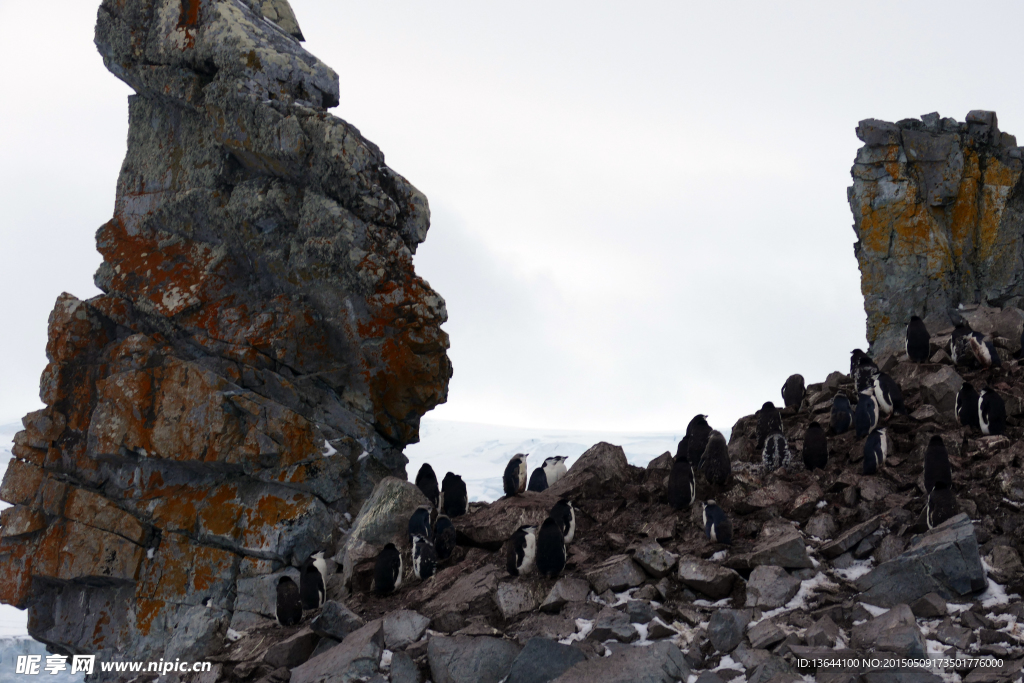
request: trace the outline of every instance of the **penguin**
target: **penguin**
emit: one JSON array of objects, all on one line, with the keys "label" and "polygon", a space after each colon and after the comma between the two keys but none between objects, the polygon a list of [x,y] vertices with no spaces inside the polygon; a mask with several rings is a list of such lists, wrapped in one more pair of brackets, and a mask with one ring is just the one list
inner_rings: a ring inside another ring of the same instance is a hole
[{"label": "penguin", "polygon": [[846,432],[852,427],[854,419],[854,412],[852,408],[848,397],[842,393],[838,393],[833,399],[830,417],[830,427],[835,435],[841,434]]},{"label": "penguin", "polygon": [[732,545],[732,525],[722,508],[717,505],[714,500],[709,500],[702,504],[702,514],[705,531],[707,538],[713,542],[722,543],[728,545]]},{"label": "penguin", "polygon": [[720,431],[712,430],[706,448],[698,465],[708,483],[717,486],[724,486],[728,481],[731,475],[731,462],[727,443]]},{"label": "penguin", "polygon": [[530,477],[527,489],[528,491],[537,492],[542,492],[548,488],[548,479],[543,467],[536,467]]},{"label": "penguin", "polygon": [[681,510],[689,507],[695,501],[695,480],[693,468],[687,457],[688,440],[686,436],[680,442],[669,474],[667,496],[669,505],[675,510]]},{"label": "penguin", "polygon": [[408,523],[408,532],[410,537],[410,541],[416,536],[420,536],[428,540],[432,541],[433,538],[431,520],[431,511],[429,507],[425,506],[419,506],[411,516]]},{"label": "penguin", "polygon": [[887,417],[894,413],[901,414],[906,414],[904,402],[901,389],[898,383],[886,373],[880,372],[873,376],[873,392],[879,408]]},{"label": "penguin", "polygon": [[323,550],[308,557],[300,569],[300,579],[299,588],[302,605],[304,609],[319,609],[326,600],[326,593],[327,567]]},{"label": "penguin", "polygon": [[781,431],[774,431],[766,438],[762,452],[762,461],[766,473],[770,473],[782,467],[789,467],[791,456],[787,441],[784,435]]},{"label": "penguin", "polygon": [[860,393],[872,388],[873,382],[873,376],[880,370],[870,357],[860,349],[855,349],[851,354],[851,376],[854,380],[856,392]]},{"label": "penguin", "polygon": [[436,572],[437,560],[435,548],[432,542],[424,536],[417,535],[412,538],[412,562],[414,574],[418,580],[425,580],[433,576]]},{"label": "penguin", "polygon": [[891,445],[889,439],[887,430],[884,428],[873,430],[865,441],[863,449],[864,458],[863,461],[863,475],[874,475],[883,464],[890,453]]},{"label": "penguin", "polygon": [[541,466],[547,479],[547,487],[552,486],[568,473],[565,464],[568,456],[553,456],[545,459]]},{"label": "penguin", "polygon": [[711,426],[707,423],[706,419],[707,415],[698,414],[692,418],[687,427],[685,434],[688,439],[688,447],[687,458],[691,463],[699,461],[705,449],[712,430]]},{"label": "penguin", "polygon": [[828,451],[827,438],[824,430],[818,422],[812,422],[808,427],[804,436],[802,456],[805,466],[808,470],[812,470],[816,468],[825,469],[828,458]]},{"label": "penguin", "polygon": [[419,470],[416,477],[415,484],[423,493],[435,508],[439,508],[439,492],[437,479],[433,469],[428,463],[424,463]]},{"label": "penguin", "polygon": [[782,387],[781,393],[784,405],[787,408],[793,407],[798,409],[805,395],[805,382],[803,376],[799,374],[794,374],[788,378]]},{"label": "penguin", "polygon": [[979,425],[983,435],[1000,435],[1005,432],[1006,424],[1006,414],[1004,400],[993,390],[986,388],[979,393],[978,409]]},{"label": "penguin", "polygon": [[284,575],[279,578],[277,584],[277,593],[276,616],[279,625],[286,627],[296,626],[300,623],[302,616],[302,605],[299,588],[290,576]]},{"label": "penguin", "polygon": [[507,549],[507,569],[509,574],[513,576],[525,575],[533,572],[536,566],[537,546],[537,526],[524,525],[519,527],[510,538]]},{"label": "penguin", "polygon": [[576,524],[575,515],[575,509],[572,503],[567,499],[560,499],[552,508],[548,516],[557,522],[563,534],[563,540],[566,545],[572,543],[575,535]]},{"label": "penguin", "polygon": [[758,414],[757,435],[757,441],[756,448],[761,450],[764,446],[765,440],[769,434],[776,431],[781,432],[783,428],[781,416],[778,410],[771,401],[764,403]]},{"label": "penguin", "polygon": [[958,422],[961,426],[973,427],[975,429],[980,430],[978,405],[979,397],[973,386],[969,383],[965,382],[957,393],[955,407],[955,411]]},{"label": "penguin", "polygon": [[379,595],[388,595],[393,593],[401,587],[403,578],[403,561],[401,553],[393,543],[388,543],[378,555],[374,569],[373,590]]},{"label": "penguin", "polygon": [[1000,366],[1000,360],[991,342],[985,339],[984,335],[974,331],[970,327],[965,321],[961,320],[954,330],[950,341],[951,357],[956,365],[961,365],[973,369],[983,367]]},{"label": "penguin", "polygon": [[947,483],[943,481],[937,481],[934,489],[928,494],[925,509],[926,522],[929,529],[933,529],[957,514],[958,506],[953,492]]},{"label": "penguin", "polygon": [[996,367],[1000,367],[1001,360],[991,341],[987,340],[981,335],[977,333],[973,333],[968,340],[973,355],[978,364],[985,368]]},{"label": "penguin", "polygon": [[857,437],[862,438],[877,427],[880,413],[878,404],[873,397],[873,391],[869,390],[861,393],[859,395],[854,418],[854,423]]},{"label": "penguin", "polygon": [[911,361],[918,363],[923,363],[928,361],[930,348],[930,335],[923,321],[920,317],[915,315],[910,318],[906,333],[906,351]]},{"label": "penguin", "polygon": [[468,496],[466,486],[460,475],[449,472],[445,475],[442,483],[441,500],[441,507],[444,514],[451,518],[460,516],[466,513],[468,504]]},{"label": "penguin", "polygon": [[509,462],[505,469],[503,477],[503,483],[504,491],[506,496],[513,496],[517,495],[525,490],[527,482],[527,454],[516,454]]},{"label": "penguin", "polygon": [[456,546],[456,530],[451,520],[448,516],[441,514],[436,518],[434,528],[434,544],[437,561],[445,561],[450,558]]},{"label": "penguin", "polygon": [[565,567],[567,556],[563,532],[557,521],[548,516],[544,521],[537,535],[536,566],[540,576],[556,579]]},{"label": "penguin", "polygon": [[951,467],[946,447],[941,436],[933,435],[930,440],[924,456],[924,481],[926,494],[931,492],[939,482],[944,482],[948,487],[952,485]]}]

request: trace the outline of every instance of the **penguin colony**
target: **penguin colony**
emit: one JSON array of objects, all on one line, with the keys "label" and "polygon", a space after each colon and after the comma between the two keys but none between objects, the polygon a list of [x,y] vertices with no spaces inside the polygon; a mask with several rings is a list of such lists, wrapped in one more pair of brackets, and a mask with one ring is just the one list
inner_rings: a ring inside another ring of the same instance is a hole
[{"label": "penguin colony", "polygon": [[[838,435],[853,430],[863,442],[863,475],[877,475],[893,452],[893,441],[885,424],[894,414],[907,415],[900,385],[859,348],[851,352],[850,371],[856,394],[854,405],[842,391],[834,396],[827,426],[812,421],[803,436],[802,463],[807,470],[824,469],[829,459],[828,433]],[[418,508],[408,520],[411,572],[418,581],[427,581],[452,557],[458,537],[452,519],[468,513],[467,487],[461,477],[448,471],[440,486],[431,465],[423,464],[414,481],[431,505]],[[665,492],[668,504],[676,511],[687,510],[697,501],[697,478],[701,478],[710,491],[727,490],[733,477],[728,444],[723,434],[710,426],[706,415],[698,414],[691,420],[673,458]],[[544,519],[520,526],[506,542],[506,569],[513,578],[535,574],[556,579],[565,569],[576,533],[576,508],[569,499],[559,499]],[[299,625],[304,609],[318,609],[326,600],[327,564],[322,550],[312,554],[300,567],[298,586],[291,576],[281,576],[277,584],[277,620],[283,626]],[[933,434],[924,455],[925,504],[921,520],[931,529],[958,513],[951,463],[943,437]],[[979,391],[965,381],[956,396],[955,415],[960,425],[985,435],[1003,434],[1006,428],[1005,402],[994,389],[985,386]],[[528,477],[527,454],[517,454],[508,462],[502,478],[505,497],[545,491],[567,474],[566,456],[547,457]],[[793,467],[796,463],[783,430],[782,412],[770,401],[764,403],[757,415],[756,435],[764,474]],[[1000,361],[992,342],[960,320],[952,335],[950,346],[953,363],[974,369],[999,367]],[[375,562],[371,590],[380,595],[390,595],[401,589],[406,569],[402,551],[391,542],[382,549]],[[734,532],[727,514],[712,498],[701,503],[703,531],[711,542],[731,546]],[[922,364],[929,360],[930,336],[924,322],[915,315],[906,328],[906,349],[909,360]],[[788,415],[799,411],[807,392],[803,376],[791,375],[782,386],[783,409]]]}]

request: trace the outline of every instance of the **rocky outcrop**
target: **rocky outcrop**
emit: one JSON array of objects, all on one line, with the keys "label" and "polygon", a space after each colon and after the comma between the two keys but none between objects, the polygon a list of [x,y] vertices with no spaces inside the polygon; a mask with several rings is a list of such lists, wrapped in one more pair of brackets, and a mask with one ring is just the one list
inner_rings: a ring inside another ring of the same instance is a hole
[{"label": "rocky outcrop", "polygon": [[225,630],[245,612],[248,626],[266,618],[269,580],[320,548],[333,552],[345,528],[378,481],[390,474],[405,478],[404,445],[417,440],[419,417],[446,397],[449,376],[444,301],[413,270],[412,256],[428,232],[429,212],[425,197],[386,164],[382,152],[348,123],[326,112],[340,100],[337,74],[300,46],[301,31],[286,0],[104,0],[97,15],[96,44],[109,71],[130,85],[128,150],[118,181],[114,215],[96,234],[103,262],[94,279],[104,294],[88,301],[62,294],[51,315],[41,396],[47,408],[25,417],[0,494],[13,507],[2,514],[0,601],[29,610],[29,633],[59,650],[141,660],[159,658],[173,640],[176,656],[199,658],[221,646]]},{"label": "rocky outcrop", "polygon": [[[853,184],[848,193],[857,241],[855,245],[867,315],[867,337],[876,355],[902,348],[904,330],[912,315],[922,316],[933,334],[950,325],[949,311],[963,304],[1021,307],[1024,285],[1021,261],[1024,251],[1024,189],[1021,178],[1023,153],[1013,136],[999,130],[995,111],[971,111],[963,123],[934,114],[892,123],[871,119],[860,122],[856,133],[863,143],[852,169]],[[1019,345],[1019,333],[1012,342]]]}]

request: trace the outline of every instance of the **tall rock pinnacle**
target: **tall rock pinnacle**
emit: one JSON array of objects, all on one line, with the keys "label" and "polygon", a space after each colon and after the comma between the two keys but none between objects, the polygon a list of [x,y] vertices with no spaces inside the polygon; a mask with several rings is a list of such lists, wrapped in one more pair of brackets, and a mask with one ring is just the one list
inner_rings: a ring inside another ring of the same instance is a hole
[{"label": "tall rock pinnacle", "polygon": [[906,325],[913,314],[923,317],[933,332],[950,325],[949,311],[963,304],[1021,307],[1024,296],[1024,184],[1022,180],[1022,152],[1013,136],[999,131],[995,112],[971,111],[964,123],[932,114],[894,124],[876,120],[861,121],[856,133],[863,142],[852,169],[853,184],[848,193],[858,240],[854,248],[860,266],[867,319],[867,336],[874,354],[902,349]]},{"label": "tall rock pinnacle", "polygon": [[405,473],[404,445],[418,440],[419,417],[446,399],[450,370],[444,301],[414,272],[412,256],[428,232],[427,198],[386,165],[382,152],[353,126],[325,111],[340,102],[338,75],[299,45],[301,30],[286,0],[102,0],[95,41],[108,69],[130,85],[128,151],[119,175],[114,217],[96,233],[103,262],[94,279],[104,294],[86,302],[64,293],[52,311],[41,395],[47,408],[25,417],[0,494],[12,507],[2,512],[0,601],[28,609],[30,634],[67,652],[106,652],[106,659],[199,658],[222,644],[225,630],[270,617],[264,604],[244,599],[254,584],[324,548],[334,551],[346,513],[355,514],[377,480]]}]

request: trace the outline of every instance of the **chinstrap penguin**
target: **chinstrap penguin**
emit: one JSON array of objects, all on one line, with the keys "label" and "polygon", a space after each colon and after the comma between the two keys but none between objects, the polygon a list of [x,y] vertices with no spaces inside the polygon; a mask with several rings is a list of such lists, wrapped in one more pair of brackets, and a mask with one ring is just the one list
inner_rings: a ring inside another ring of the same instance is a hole
[{"label": "chinstrap penguin", "polygon": [[503,482],[504,492],[506,496],[514,496],[524,491],[527,483],[527,454],[516,454],[509,462],[505,469],[503,476]]},{"label": "chinstrap penguin", "polygon": [[780,468],[788,467],[791,459],[791,455],[787,441],[784,435],[781,431],[775,431],[767,436],[762,451],[762,462],[766,473],[772,472]]},{"label": "chinstrap penguin", "polygon": [[783,431],[783,425],[781,416],[778,410],[771,401],[764,403],[758,414],[757,433],[757,440],[756,449],[762,449],[769,434]]},{"label": "chinstrap penguin", "polygon": [[917,316],[912,316],[907,327],[906,338],[906,351],[911,361],[918,363],[923,363],[928,361],[930,348],[930,335],[922,319]]},{"label": "chinstrap penguin", "polygon": [[985,388],[979,393],[978,408],[979,425],[983,435],[1000,435],[1005,432],[1006,424],[1006,417],[1005,404],[1001,396],[991,389]]},{"label": "chinstrap penguin", "polygon": [[722,543],[728,545],[732,545],[732,525],[722,508],[717,505],[713,499],[702,503],[703,508],[702,513],[703,521],[707,538],[713,542]]},{"label": "chinstrap penguin", "polygon": [[827,437],[824,430],[818,422],[812,422],[808,427],[805,433],[803,444],[802,456],[805,466],[808,470],[812,470],[816,468],[825,469],[828,459],[828,452]]},{"label": "chinstrap penguin", "polygon": [[781,393],[783,399],[783,403],[786,408],[794,408],[798,409],[805,395],[805,382],[803,376],[799,374],[794,374],[787,379],[782,388]]},{"label": "chinstrap penguin", "polygon": [[300,569],[300,595],[303,609],[316,609],[322,606],[326,599],[327,564],[322,550],[308,557]]},{"label": "chinstrap penguin", "polygon": [[419,535],[412,537],[412,562],[414,574],[418,580],[425,580],[433,576],[436,571],[437,561],[436,552],[433,543],[428,539]]},{"label": "chinstrap penguin", "polygon": [[298,625],[301,621],[303,611],[299,588],[289,576],[285,575],[278,578],[277,587],[276,617],[279,625],[287,627]]},{"label": "chinstrap penguin", "polygon": [[537,492],[544,492],[548,487],[548,479],[543,467],[537,467],[531,474],[527,488],[528,491]]},{"label": "chinstrap penguin", "polygon": [[565,463],[569,456],[554,456],[546,458],[543,462],[542,467],[547,479],[547,486],[551,487],[567,474],[567,469]]},{"label": "chinstrap penguin", "polygon": [[669,474],[667,496],[669,505],[676,510],[688,508],[695,500],[695,481],[693,468],[687,457],[688,440],[685,436],[680,442]]},{"label": "chinstrap penguin", "polygon": [[863,438],[870,432],[876,428],[879,422],[880,412],[878,404],[873,395],[873,391],[870,390],[859,394],[854,419],[855,430],[857,438]]},{"label": "chinstrap penguin", "polygon": [[563,533],[559,523],[549,516],[544,521],[537,535],[536,567],[541,576],[556,579],[565,567],[567,556]]},{"label": "chinstrap penguin", "polygon": [[445,515],[438,515],[434,525],[434,544],[437,560],[442,562],[448,560],[451,556],[456,546],[456,530],[450,518]]},{"label": "chinstrap penguin", "polygon": [[718,430],[713,430],[710,435],[705,450],[699,463],[699,467],[708,483],[717,486],[723,486],[728,482],[731,475],[731,464],[727,442],[722,434]]},{"label": "chinstrap penguin", "polygon": [[468,502],[467,487],[460,476],[448,471],[445,476],[442,483],[441,500],[442,511],[450,518],[461,516],[467,512]]},{"label": "chinstrap penguin", "polygon": [[854,380],[856,392],[860,393],[872,389],[873,377],[880,370],[870,357],[860,349],[855,349],[851,354],[851,378]]},{"label": "chinstrap penguin", "polygon": [[948,487],[952,485],[951,467],[946,446],[941,436],[933,435],[928,444],[924,458],[924,481],[926,493],[930,493],[939,482],[944,482]]},{"label": "chinstrap penguin", "polygon": [[874,430],[870,433],[865,441],[863,449],[863,475],[874,475],[882,466],[887,458],[891,453],[891,446],[887,429],[883,428]]},{"label": "chinstrap penguin", "polygon": [[430,508],[426,506],[421,506],[414,511],[408,522],[408,533],[411,541],[414,536],[421,536],[426,539],[432,541],[433,537]]},{"label": "chinstrap penguin", "polygon": [[524,525],[518,528],[509,539],[507,550],[507,570],[510,575],[517,576],[529,574],[535,569],[537,550],[537,526]]},{"label": "chinstrap penguin", "polygon": [[926,524],[930,530],[936,527],[957,514],[958,506],[952,490],[945,482],[937,481],[935,487],[927,496],[925,511]]},{"label": "chinstrap penguin", "polygon": [[902,392],[898,383],[886,373],[880,372],[873,377],[873,389],[874,397],[882,413],[889,417],[892,413],[906,414]]},{"label": "chinstrap penguin", "polygon": [[981,429],[979,422],[979,396],[972,384],[964,382],[956,396],[955,411],[959,425],[972,427],[977,430]]},{"label": "chinstrap penguin", "polygon": [[436,476],[432,468],[428,463],[424,463],[419,470],[416,477],[415,484],[423,493],[435,508],[440,508],[439,499],[440,495]]},{"label": "chinstrap penguin", "polygon": [[712,430],[711,426],[707,423],[706,419],[707,415],[698,414],[693,417],[689,423],[684,436],[688,437],[688,447],[687,458],[692,463],[699,461],[705,449]]},{"label": "chinstrap penguin", "polygon": [[843,434],[852,427],[854,418],[854,412],[848,397],[842,393],[838,393],[833,399],[830,416],[830,427],[834,434]]},{"label": "chinstrap penguin", "polygon": [[401,587],[403,578],[403,561],[401,553],[393,543],[387,543],[377,557],[374,570],[373,589],[378,595],[388,595],[395,592]]},{"label": "chinstrap penguin", "polygon": [[552,508],[549,514],[550,518],[555,520],[561,530],[562,530],[564,543],[568,544],[572,543],[575,535],[576,523],[575,509],[572,503],[567,499],[560,499]]}]

